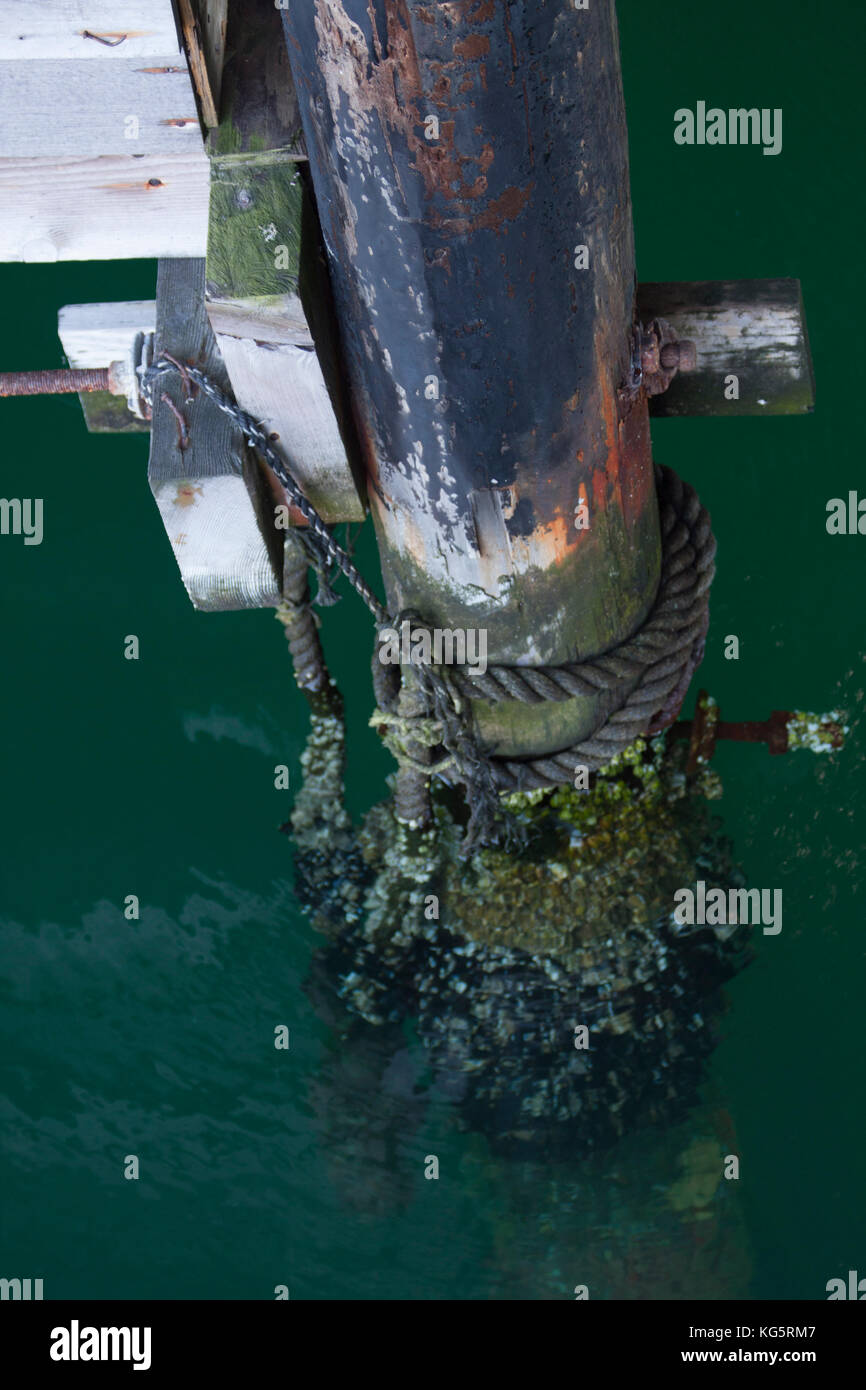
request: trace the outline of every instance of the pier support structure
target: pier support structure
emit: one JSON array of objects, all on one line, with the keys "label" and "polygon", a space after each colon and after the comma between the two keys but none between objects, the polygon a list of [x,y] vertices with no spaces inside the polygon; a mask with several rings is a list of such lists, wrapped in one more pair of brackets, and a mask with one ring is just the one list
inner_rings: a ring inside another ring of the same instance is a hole
[{"label": "pier support structure", "polygon": [[[586,10],[529,0],[517,4],[457,3],[430,6],[419,0],[319,0],[281,11],[329,263],[391,611],[416,610],[431,627],[487,629],[488,662],[530,666],[586,659],[618,645],[639,627],[652,605],[659,579],[660,546],[646,398],[636,363],[635,272],[625,116],[613,0],[599,0]],[[564,747],[591,732],[626,692],[611,691],[555,704],[473,703],[479,733],[501,753],[520,756]]]}]

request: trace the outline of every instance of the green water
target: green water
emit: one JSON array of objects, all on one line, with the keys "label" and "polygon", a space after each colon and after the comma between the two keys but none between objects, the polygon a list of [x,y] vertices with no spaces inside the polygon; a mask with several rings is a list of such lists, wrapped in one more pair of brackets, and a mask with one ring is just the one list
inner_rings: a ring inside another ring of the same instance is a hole
[{"label": "green water", "polygon": [[[46,1297],[270,1298],[281,1283],[298,1299],[550,1296],[550,1279],[532,1281],[542,1246],[567,1299],[582,1267],[571,1213],[581,1171],[491,1162],[481,1136],[460,1133],[445,1098],[420,1108],[375,1030],[347,1057],[339,1026],[303,992],[317,940],[292,899],[290,842],[277,833],[293,794],[273,789],[274,764],[297,770],[308,714],[293,685],[281,631],[269,612],[199,616],[189,604],[146,482],[147,439],[87,435],[76,398],[1,402],[3,496],[45,498],[44,544],[2,537],[4,806],[0,970],[1,1276],[43,1277]],[[764,718],[772,708],[847,709],[852,730],[846,750],[831,760],[722,744],[715,760],[726,790],[718,809],[750,884],[784,888],[785,924],[780,937],[756,936],[757,960],[729,986],[723,1038],[707,1074],[707,1096],[731,1115],[742,1165],[737,1193],[751,1257],[751,1297],[823,1298],[826,1280],[866,1266],[862,1173],[864,1066],[862,577],[866,538],[826,535],[825,502],[858,486],[863,475],[858,428],[863,187],[851,168],[851,135],[858,130],[863,11],[851,2],[822,12],[773,0],[703,8],[678,4],[657,15],[631,1],[620,8],[639,272],[643,280],[793,276],[802,279],[818,388],[818,410],[808,419],[670,420],[653,425],[654,455],[694,483],[712,514],[720,551],[706,659],[698,677],[730,719]],[[65,303],[153,297],[154,264],[2,266],[2,371],[58,362],[56,310]],[[322,620],[326,648],[349,705],[348,805],[356,818],[384,794],[390,761],[366,723],[372,699],[366,674],[372,633],[350,595]],[[784,108],[784,153],[768,159],[757,148],[681,149],[672,144],[673,109],[697,102]],[[131,892],[141,897],[141,921],[125,921],[121,904]],[[124,636],[139,635],[141,660],[123,660]],[[425,1154],[439,1156],[440,1181],[423,1181]],[[291,1050],[274,1051],[273,1028],[289,1025]],[[140,1156],[140,1180],[123,1180],[125,1155]],[[723,659],[723,638],[740,636],[740,661]],[[376,572],[370,535],[360,545],[362,569]],[[406,1067],[419,1050],[407,1031]]]}]

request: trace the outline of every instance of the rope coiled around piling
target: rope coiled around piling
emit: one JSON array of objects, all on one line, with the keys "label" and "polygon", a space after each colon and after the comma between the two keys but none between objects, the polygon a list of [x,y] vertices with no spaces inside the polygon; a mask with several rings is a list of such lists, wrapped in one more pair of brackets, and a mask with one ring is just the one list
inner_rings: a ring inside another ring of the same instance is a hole
[{"label": "rope coiled around piling", "polygon": [[[674,719],[702,655],[708,624],[708,595],[714,572],[716,547],[709,516],[692,488],[667,467],[655,467],[663,559],[657,593],[649,615],[636,633],[608,652],[588,660],[552,666],[488,666],[483,675],[470,675],[466,667],[412,665],[410,687],[401,683],[401,667],[386,668],[373,656],[374,685],[379,713],[371,718],[398,761],[398,815],[420,825],[429,815],[428,785],[432,775],[465,785],[470,811],[467,847],[496,840],[503,826],[500,793],[571,785],[579,767],[598,772],[640,736],[659,731]],[[327,575],[332,566],[344,574],[371,611],[379,632],[400,622],[387,613],[271,445],[265,427],[237,405],[200,371],[165,355],[142,375],[143,391],[151,397],[156,379],[167,371],[179,373],[189,396],[194,382],[235,422],[250,444],[261,454],[309,526],[295,538],[320,577],[320,602],[332,601]],[[598,728],[575,745],[541,757],[504,758],[481,746],[467,712],[471,701],[538,703],[609,694],[612,706]],[[299,683],[314,690],[322,678],[307,602],[302,616],[299,549],[279,616],[286,625]]]},{"label": "rope coiled around piling", "polygon": [[591,772],[602,768],[640,736],[663,727],[675,716],[702,656],[709,618],[708,596],[715,570],[716,544],[709,517],[693,488],[668,467],[655,467],[661,531],[662,561],[658,593],[649,615],[637,633],[618,646],[590,660],[551,667],[489,667],[483,676],[471,676],[463,669],[455,668],[455,686],[463,698],[494,701],[515,700],[531,704],[620,691],[631,682],[633,688],[592,735],[556,754],[533,759],[490,759],[498,790],[532,789],[573,782],[576,764],[584,766]]},{"label": "rope coiled around piling", "polygon": [[[651,611],[639,630],[619,646],[591,660],[541,667],[489,666],[481,677],[459,667],[412,667],[426,694],[423,726],[417,716],[399,717],[399,682],[393,667],[386,675],[374,657],[374,681],[379,705],[391,714],[383,736],[410,781],[414,769],[414,805],[431,773],[464,783],[471,812],[468,846],[497,839],[496,823],[502,820],[499,794],[574,784],[578,767],[593,773],[606,766],[640,736],[662,730],[675,716],[702,656],[709,618],[708,596],[714,573],[716,544],[708,514],[693,489],[668,467],[655,468],[661,530],[662,560],[659,586]],[[531,704],[607,693],[617,702],[590,736],[558,752],[535,758],[503,758],[481,749],[463,713],[467,701],[478,699],[494,702],[515,700]],[[421,741],[430,752],[418,758],[410,744]],[[436,758],[435,747],[445,749],[445,757]],[[431,732],[429,715],[439,721]]]}]

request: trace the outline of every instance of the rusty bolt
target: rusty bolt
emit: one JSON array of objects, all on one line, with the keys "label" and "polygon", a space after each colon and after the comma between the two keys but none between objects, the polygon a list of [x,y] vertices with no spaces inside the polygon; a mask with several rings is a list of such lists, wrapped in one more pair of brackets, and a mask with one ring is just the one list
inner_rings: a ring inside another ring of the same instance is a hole
[{"label": "rusty bolt", "polygon": [[0,374],[0,397],[103,391],[111,390],[109,367],[88,369],[63,369]]},{"label": "rusty bolt", "polygon": [[695,343],[690,340],[677,340],[679,341],[665,343],[660,350],[660,363],[663,369],[667,370],[676,369],[682,372],[691,372],[695,370],[697,365],[697,352]]},{"label": "rusty bolt", "polygon": [[642,334],[641,343],[641,371],[644,376],[654,376],[658,374],[661,367],[658,338],[653,332]]},{"label": "rusty bolt", "polygon": [[667,390],[678,370],[685,372],[695,371],[697,364],[697,351],[695,343],[689,340],[677,340],[672,326],[664,319],[658,318],[651,321],[648,326],[640,328],[638,341],[640,356],[641,377],[646,394],[651,397]]}]

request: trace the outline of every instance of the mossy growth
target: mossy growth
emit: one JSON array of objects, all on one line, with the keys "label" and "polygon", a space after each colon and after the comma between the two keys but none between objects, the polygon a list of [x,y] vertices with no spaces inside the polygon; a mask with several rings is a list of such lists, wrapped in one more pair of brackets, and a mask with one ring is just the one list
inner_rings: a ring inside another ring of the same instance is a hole
[{"label": "mossy growth", "polygon": [[686,745],[669,744],[662,737],[637,740],[596,776],[594,787],[586,791],[566,787],[512,794],[502,799],[528,833],[528,849],[518,857],[501,849],[482,849],[467,863],[454,863],[447,874],[450,920],[471,939],[555,955],[566,968],[584,968],[595,958],[600,938],[607,938],[611,929],[670,915],[673,891],[694,877],[694,860],[708,832],[705,798],[719,794],[718,780],[708,767],[687,782],[685,770]]},{"label": "mossy growth", "polygon": [[281,161],[275,163],[234,165],[228,168],[212,168],[207,264],[208,295],[210,299],[254,300],[276,303],[284,296],[297,294],[298,284],[303,191],[296,164]]},{"label": "mossy growth", "polygon": [[115,396],[108,392],[79,393],[88,432],[127,433],[145,433],[150,431],[150,422],[140,419],[131,413],[125,397]]}]

